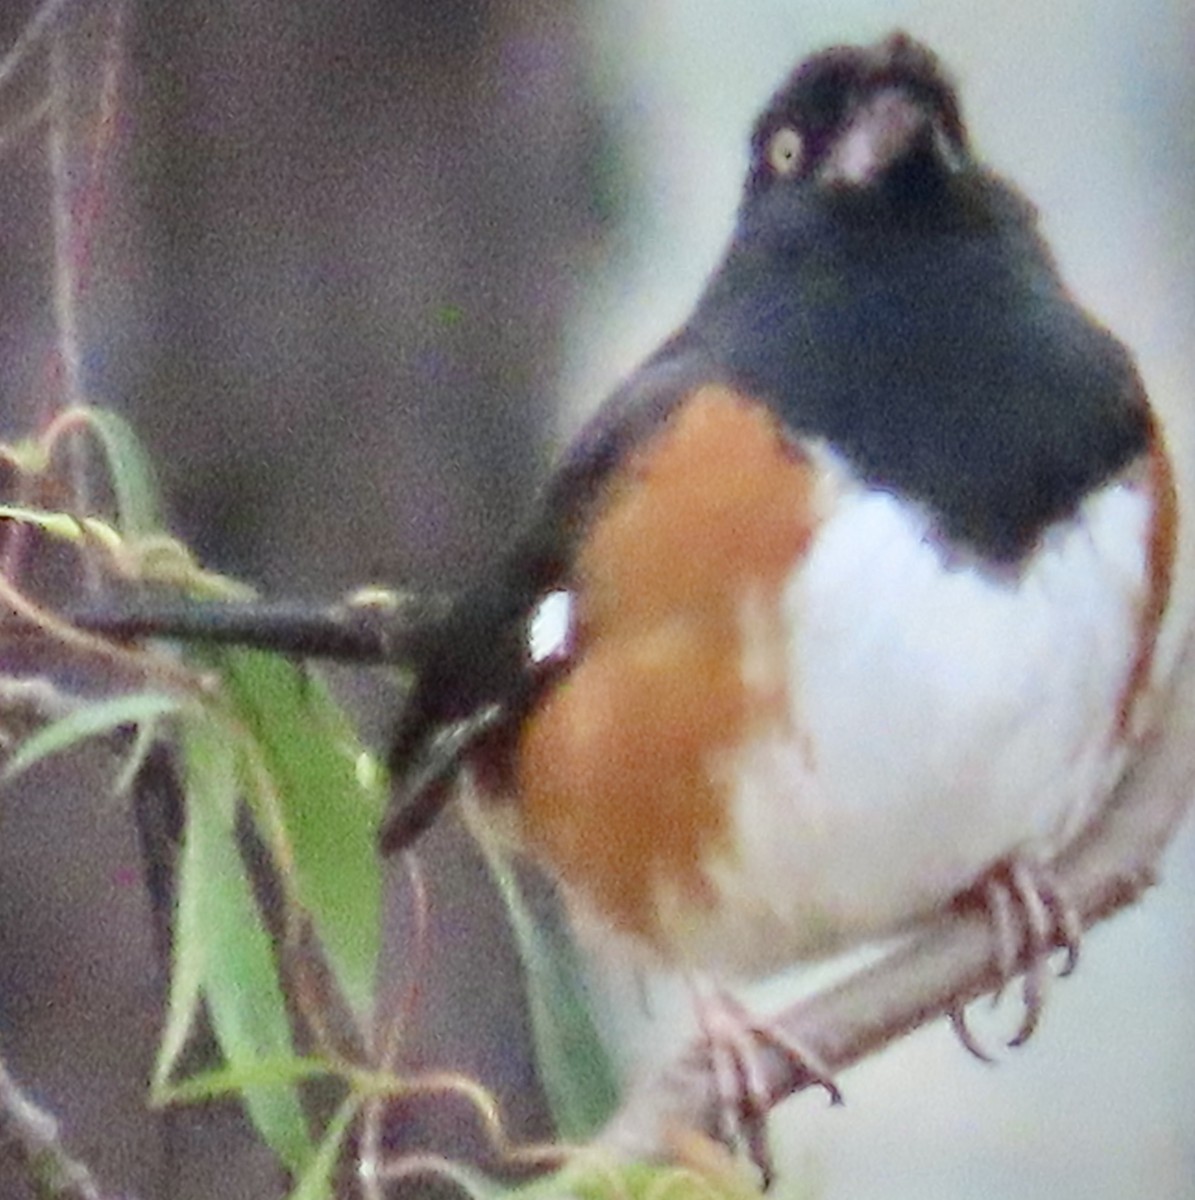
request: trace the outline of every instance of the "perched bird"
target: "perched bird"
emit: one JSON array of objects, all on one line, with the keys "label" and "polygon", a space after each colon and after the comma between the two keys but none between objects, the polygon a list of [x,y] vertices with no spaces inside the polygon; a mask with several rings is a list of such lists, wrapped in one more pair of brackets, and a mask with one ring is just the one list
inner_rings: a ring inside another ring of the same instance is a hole
[{"label": "perched bird", "polygon": [[[498,571],[431,614],[410,651],[418,678],[392,744],[395,804],[380,837],[387,852],[409,846],[467,774],[478,796],[556,877],[573,912],[647,960],[718,978],[755,977],[901,930],[989,880],[1014,880],[1013,892],[1043,891],[1066,936],[1066,907],[1040,868],[1097,813],[1147,735],[1164,665],[1154,651],[1169,595],[1176,535],[1175,499],[1168,457],[1131,356],[1067,291],[1027,199],[973,156],[954,87],[932,52],[899,32],[870,47],[833,47],[798,65],[757,119],[738,219],[729,246],[686,323],[618,389],[568,449]],[[1057,940],[1036,930],[1040,955]]]},{"label": "perched bird", "polygon": [[[557,875],[574,910],[668,964],[754,976],[903,928],[1010,862],[1041,863],[1067,842],[1108,797],[1147,727],[1159,669],[1154,646],[1168,597],[1176,530],[1171,468],[1131,355],[1066,290],[1027,199],[973,157],[953,85],[930,50],[900,32],[871,47],[834,47],[800,64],[758,117],[734,236],[687,322],[617,390],[566,453],[502,569],[447,609],[392,747],[396,802],[381,839],[387,851],[407,845],[447,797],[458,766],[469,769],[481,794],[508,811],[524,845]],[[553,612],[565,620],[551,646],[538,645],[532,633]]]},{"label": "perched bird", "polygon": [[[900,32],[873,46],[831,48],[798,65],[755,122],[743,196],[731,242],[685,324],[616,391],[567,451],[503,569],[450,606],[392,746],[396,804],[381,837],[386,851],[406,847],[452,792],[459,767],[558,881],[575,916],[644,959],[716,979],[759,976],[902,930],[961,895],[994,887],[1021,907],[1030,963],[1022,1041],[1038,1017],[1041,963],[1058,941],[1076,951],[1078,929],[1043,866],[1100,810],[1148,731],[1162,673],[1155,645],[1169,596],[1176,535],[1175,497],[1168,457],[1130,353],[1069,294],[1023,194],[975,159],[952,82],[930,50]],[[1010,974],[1023,956],[1018,929],[996,928],[994,954]],[[760,1096],[732,1102],[749,1126]],[[837,1094],[819,1063],[807,1063],[813,1077]],[[536,634],[554,619],[550,645]]]}]

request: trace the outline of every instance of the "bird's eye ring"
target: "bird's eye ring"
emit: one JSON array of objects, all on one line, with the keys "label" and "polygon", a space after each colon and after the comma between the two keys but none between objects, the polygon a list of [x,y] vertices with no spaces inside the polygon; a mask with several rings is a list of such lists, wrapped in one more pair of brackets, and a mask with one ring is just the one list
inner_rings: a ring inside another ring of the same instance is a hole
[{"label": "bird's eye ring", "polygon": [[782,126],[772,134],[767,144],[766,153],[768,165],[777,176],[792,176],[802,164],[803,140],[798,130],[791,126]]}]

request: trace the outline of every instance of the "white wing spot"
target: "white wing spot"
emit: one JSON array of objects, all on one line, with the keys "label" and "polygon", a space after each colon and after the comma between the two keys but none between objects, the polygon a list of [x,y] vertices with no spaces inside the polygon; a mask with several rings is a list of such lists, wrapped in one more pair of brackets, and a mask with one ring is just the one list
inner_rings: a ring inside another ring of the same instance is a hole
[{"label": "white wing spot", "polygon": [[528,626],[528,649],[532,663],[539,665],[547,661],[567,657],[572,643],[574,597],[570,591],[557,590],[548,593],[541,599],[532,614]]}]

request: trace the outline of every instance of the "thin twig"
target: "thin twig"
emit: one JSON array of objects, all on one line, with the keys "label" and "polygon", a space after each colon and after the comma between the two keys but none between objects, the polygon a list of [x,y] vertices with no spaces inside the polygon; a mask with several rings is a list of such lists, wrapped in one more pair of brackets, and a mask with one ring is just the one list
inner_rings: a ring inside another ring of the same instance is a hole
[{"label": "thin twig", "polygon": [[[71,137],[70,86],[67,34],[60,24],[51,31],[49,50],[49,80],[51,107],[48,135],[48,157],[50,170],[54,250],[54,302],[59,402],[63,410],[81,407],[84,399],[78,320],[78,280],[76,266],[76,228],[74,219],[76,184]],[[77,512],[92,512],[87,466],[87,451],[82,438],[77,435],[69,443],[69,467],[72,495]],[[97,565],[89,556],[82,560],[82,585],[87,594],[95,594],[101,582]]]},{"label": "thin twig", "polygon": [[60,689],[51,679],[40,677],[12,677],[0,674],[0,751],[5,750],[9,745],[8,726],[15,722],[27,723],[31,726],[61,719],[74,713],[87,704],[87,699]]},{"label": "thin twig", "polygon": [[105,170],[116,135],[118,120],[121,76],[124,59],[124,34],[127,0],[110,0],[109,26],[105,39],[102,77],[92,140],[89,150],[86,183],[80,198],[80,209],[73,234],[73,246],[76,300],[88,295],[94,258],[95,233],[100,221],[107,198],[107,174]]},{"label": "thin twig", "polygon": [[[401,990],[393,1012],[387,1007],[379,1014],[374,1033],[372,1050],[377,1068],[397,1073],[403,1042],[413,1022],[419,1003],[426,970],[429,941],[428,921],[430,908],[426,882],[420,858],[413,851],[401,856],[411,898],[413,929],[406,964],[406,986]],[[374,1095],[367,1100],[363,1109],[359,1155],[361,1168],[360,1177],[365,1200],[382,1200],[381,1182],[383,1169],[383,1124],[388,1107],[386,1095]]]},{"label": "thin twig", "polygon": [[10,1075],[4,1062],[0,1059],[0,1140],[15,1152],[40,1195],[58,1200],[117,1200],[112,1194],[103,1192],[85,1165],[70,1155],[62,1144],[58,1123],[53,1116],[30,1100]]},{"label": "thin twig", "polygon": [[48,140],[54,243],[54,299],[57,346],[62,389],[62,408],[72,408],[82,404],[81,359],[79,345],[76,301],[77,289],[75,269],[73,212],[76,192],[70,140],[70,82],[65,30],[56,26],[50,39],[49,72],[51,107]]},{"label": "thin twig", "polygon": [[47,0],[25,26],[10,50],[0,61],[0,91],[7,84],[14,73],[56,19],[71,0]]},{"label": "thin twig", "polygon": [[150,679],[166,688],[175,688],[187,694],[203,691],[205,685],[201,676],[170,658],[147,649],[126,647],[104,638],[90,634],[40,607],[0,574],[0,621],[26,624],[30,630],[53,640],[62,651],[77,653],[87,661],[114,669],[123,678],[132,678],[141,683]]}]

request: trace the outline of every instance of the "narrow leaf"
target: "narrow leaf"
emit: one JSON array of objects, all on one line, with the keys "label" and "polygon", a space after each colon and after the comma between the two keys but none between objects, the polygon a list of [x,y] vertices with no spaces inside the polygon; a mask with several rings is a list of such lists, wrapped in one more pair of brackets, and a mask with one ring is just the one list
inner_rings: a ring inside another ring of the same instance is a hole
[{"label": "narrow leaf", "polygon": [[226,1065],[192,1075],[180,1082],[167,1082],[154,1099],[160,1104],[183,1104],[218,1099],[243,1092],[247,1089],[299,1083],[331,1074],[334,1068],[320,1058],[286,1056],[278,1058],[263,1058],[231,1066]]},{"label": "narrow leaf", "polygon": [[617,1075],[602,1043],[586,1003],[584,982],[574,946],[562,929],[553,930],[538,923],[529,910],[512,866],[480,829],[476,835],[492,875],[502,894],[525,974],[533,1039],[539,1072],[558,1133],[567,1141],[585,1141],[611,1117],[618,1102]]},{"label": "narrow leaf", "polygon": [[116,502],[118,526],[125,537],[141,537],[163,528],[158,484],[152,465],[131,425],[114,411],[98,407],[87,407],[83,414],[103,453]]},{"label": "narrow leaf", "polygon": [[[188,803],[180,887],[180,915],[188,908],[192,919],[186,933],[188,943],[176,950],[176,970],[191,971],[200,963],[203,992],[218,1042],[231,1069],[247,1069],[264,1058],[294,1057],[290,1029],[273,948],[256,904],[235,834],[235,776],[228,760],[228,733],[216,721],[190,721],[184,731]],[[260,1133],[290,1172],[302,1172],[312,1151],[305,1118],[295,1087],[287,1085],[246,1087],[243,1101]]]},{"label": "narrow leaf", "polygon": [[70,541],[78,541],[82,537],[83,529],[78,519],[66,513],[36,509],[20,505],[0,504],[0,520],[9,520],[33,526],[54,537]]},{"label": "narrow leaf", "polygon": [[163,1104],[171,1098],[169,1079],[190,1035],[203,993],[207,955],[211,942],[206,925],[210,917],[207,899],[206,858],[213,851],[203,833],[214,822],[212,817],[195,824],[192,813],[200,804],[213,809],[217,823],[230,828],[235,818],[237,791],[235,748],[231,740],[213,736],[210,719],[206,714],[185,723],[182,732],[187,788],[187,823],[179,855],[176,883],[177,894],[173,936],[173,960],[166,1020],[155,1066],[153,1100]]},{"label": "narrow leaf", "polygon": [[66,716],[43,727],[24,741],[6,764],[0,776],[0,781],[9,781],[43,759],[66,750],[89,738],[106,734],[123,725],[147,723],[179,709],[184,702],[178,698],[164,693],[137,692],[86,705]]},{"label": "narrow leaf", "polygon": [[250,651],[221,651],[213,657],[223,671],[227,693],[240,719],[253,731],[276,790],[292,854],[295,891],[305,910],[310,914],[339,986],[361,1020],[367,1019],[372,1004],[380,944],[381,873],[376,848],[376,830],[385,802],[385,781],[381,772],[360,770],[364,748],[316,675],[281,657]]},{"label": "narrow leaf", "polygon": [[289,1200],[333,1200],[333,1173],[339,1158],[343,1142],[359,1108],[359,1098],[351,1096],[345,1099],[329,1124],[316,1152],[291,1193]]}]

